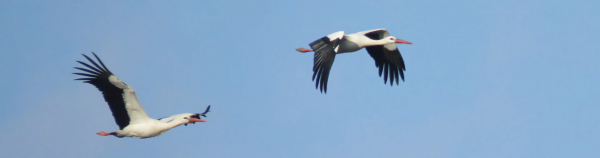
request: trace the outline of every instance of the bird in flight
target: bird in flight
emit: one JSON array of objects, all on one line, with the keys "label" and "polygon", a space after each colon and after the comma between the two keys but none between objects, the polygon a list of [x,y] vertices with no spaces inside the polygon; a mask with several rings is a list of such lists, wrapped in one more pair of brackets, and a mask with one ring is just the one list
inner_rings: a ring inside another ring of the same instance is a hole
[{"label": "bird in flight", "polygon": [[119,127],[119,130],[112,132],[98,132],[97,135],[104,136],[112,135],[120,138],[124,137],[145,138],[155,137],[162,134],[170,129],[183,124],[187,126],[188,123],[207,122],[201,119],[201,116],[206,117],[205,113],[209,112],[210,104],[203,113],[187,113],[179,114],[159,119],[153,119],[149,117],[141,106],[137,99],[134,89],[120,80],[107,68],[96,54],[92,52],[97,62],[96,62],[86,55],[82,54],[89,62],[90,64],[84,62],[76,61],[85,67],[74,67],[82,72],[72,73],[84,77],[76,79],[93,85],[101,91],[105,100],[108,104],[116,123]]},{"label": "bird in flight", "polygon": [[405,41],[389,35],[389,32],[385,29],[376,29],[374,30],[364,31],[351,34],[345,34],[344,31],[339,31],[321,38],[309,44],[312,49],[302,48],[295,49],[298,51],[304,53],[314,51],[313,82],[316,79],[315,87],[322,92],[327,92],[327,86],[330,70],[336,55],[341,53],[354,52],[359,50],[365,47],[370,56],[375,60],[375,64],[379,69],[379,76],[384,75],[384,84],[387,84],[388,78],[392,87],[395,80],[397,86],[400,79],[404,80],[405,65],[402,56],[397,48],[396,44],[412,44],[411,42]]}]

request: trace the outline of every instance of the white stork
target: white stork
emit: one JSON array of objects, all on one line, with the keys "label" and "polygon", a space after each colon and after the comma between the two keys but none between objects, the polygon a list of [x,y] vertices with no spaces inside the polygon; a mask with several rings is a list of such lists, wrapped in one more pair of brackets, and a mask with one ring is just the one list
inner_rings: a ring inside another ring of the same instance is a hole
[{"label": "white stork", "polygon": [[393,81],[395,80],[398,86],[400,77],[404,82],[404,75],[405,67],[403,59],[395,43],[412,44],[411,42],[405,41],[389,35],[389,32],[385,29],[375,29],[346,35],[341,31],[336,32],[321,38],[309,44],[312,49],[301,48],[295,49],[302,53],[314,51],[313,82],[316,76],[316,88],[320,88],[320,92],[327,92],[327,85],[329,73],[333,63],[336,54],[357,51],[365,47],[370,55],[375,61],[375,65],[379,68],[379,76],[384,75],[384,84],[387,84],[388,75],[390,80],[390,85],[393,85]]},{"label": "white stork", "polygon": [[85,76],[85,78],[79,78],[75,80],[82,80],[93,85],[101,91],[112,112],[114,119],[120,130],[108,133],[106,132],[98,132],[97,135],[105,136],[112,135],[120,138],[125,137],[145,138],[154,137],[162,134],[170,129],[178,126],[184,124],[199,122],[207,122],[202,120],[200,116],[206,117],[205,113],[209,112],[210,104],[204,113],[185,113],[159,119],[153,119],[149,117],[139,103],[133,88],[127,85],[110,72],[96,54],[92,52],[98,62],[97,63],[84,54],[82,54],[93,66],[80,61],[76,61],[87,68],[74,67],[77,69],[87,73],[72,73],[78,75]]}]

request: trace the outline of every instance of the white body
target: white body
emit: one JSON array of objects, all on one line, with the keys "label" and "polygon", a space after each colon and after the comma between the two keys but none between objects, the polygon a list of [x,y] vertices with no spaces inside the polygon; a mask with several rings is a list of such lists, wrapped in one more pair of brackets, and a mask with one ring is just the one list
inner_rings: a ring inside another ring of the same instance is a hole
[{"label": "white body", "polygon": [[89,78],[80,78],[75,80],[84,80],[85,83],[89,83],[95,86],[101,91],[113,114],[115,121],[121,130],[109,133],[103,132],[96,133],[103,136],[112,135],[119,137],[124,137],[147,138],[157,136],[169,130],[182,124],[201,122],[206,122],[199,118],[209,111],[210,105],[204,113],[200,114],[186,113],[172,116],[158,120],[149,117],[139,103],[133,88],[127,85],[110,72],[98,57],[94,54],[98,62],[97,63],[84,54],[84,56],[92,65],[79,61],[78,62],[88,68],[88,69],[76,67],[76,68],[87,73],[73,73],[75,74],[88,77]]},{"label": "white body", "polygon": [[303,53],[311,51],[314,51],[313,81],[316,81],[315,87],[320,88],[321,92],[327,92],[327,86],[330,70],[336,55],[337,54],[357,51],[363,48],[366,48],[368,53],[375,61],[376,67],[379,67],[379,75],[384,75],[384,83],[386,83],[388,78],[398,84],[400,77],[404,82],[404,73],[405,67],[404,62],[397,48],[396,43],[411,44],[410,42],[398,39],[389,35],[388,31],[384,29],[376,29],[349,34],[346,34],[342,31],[335,32],[324,37],[320,38],[309,44],[312,49],[301,48],[295,49],[298,51]]}]

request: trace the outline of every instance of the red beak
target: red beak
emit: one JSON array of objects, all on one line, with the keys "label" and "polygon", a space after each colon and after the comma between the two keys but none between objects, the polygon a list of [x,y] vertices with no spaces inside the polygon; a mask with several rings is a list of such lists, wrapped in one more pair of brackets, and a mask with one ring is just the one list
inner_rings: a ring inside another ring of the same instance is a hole
[{"label": "red beak", "polygon": [[413,44],[410,42],[399,39],[396,39],[395,42],[396,43],[410,44]]},{"label": "red beak", "polygon": [[207,121],[195,118],[190,118],[188,123],[202,122],[206,122]]}]

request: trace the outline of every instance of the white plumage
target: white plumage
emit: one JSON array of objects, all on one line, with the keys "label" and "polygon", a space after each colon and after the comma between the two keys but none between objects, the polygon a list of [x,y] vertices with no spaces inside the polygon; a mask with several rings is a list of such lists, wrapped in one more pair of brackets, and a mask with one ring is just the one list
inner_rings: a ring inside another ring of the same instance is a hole
[{"label": "white plumage", "polygon": [[336,54],[358,51],[363,48],[366,48],[368,52],[375,61],[376,67],[379,67],[379,75],[384,75],[384,83],[387,83],[388,77],[390,81],[390,86],[395,79],[397,85],[400,77],[404,82],[404,75],[405,67],[404,62],[396,45],[398,43],[413,44],[410,42],[398,39],[396,37],[390,36],[388,31],[384,29],[376,29],[374,30],[364,31],[345,35],[343,30],[336,32],[321,38],[309,44],[312,49],[301,48],[295,49],[298,51],[303,53],[312,51],[316,52],[314,53],[313,82],[316,78],[316,88],[320,87],[320,91],[326,93],[329,74],[332,65]]},{"label": "white plumage", "polygon": [[92,65],[80,61],[76,61],[87,68],[74,67],[86,73],[74,73],[74,74],[86,77],[77,79],[93,85],[101,91],[110,108],[116,123],[119,127],[120,130],[108,133],[106,132],[99,132],[96,134],[104,136],[113,135],[117,137],[124,137],[147,138],[160,135],[170,129],[178,126],[184,124],[199,122],[206,122],[199,117],[202,116],[206,117],[205,114],[210,110],[210,104],[207,108],[204,113],[188,113],[180,114],[160,119],[153,119],[148,116],[138,101],[134,89],[120,80],[113,74],[107,68],[95,53],[92,53],[99,63],[97,63],[86,55],[83,55]]}]

